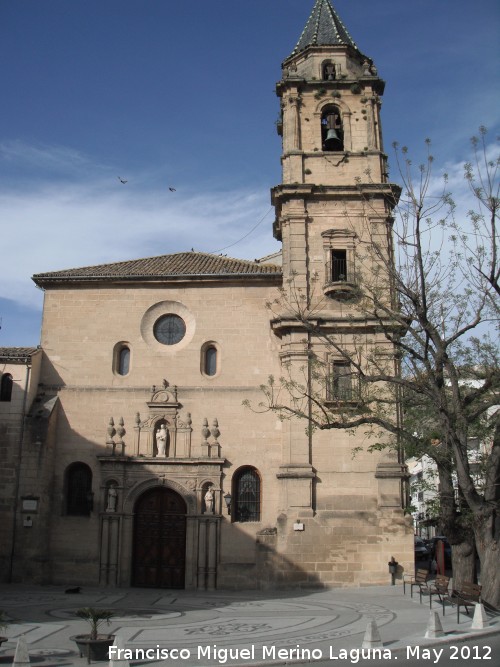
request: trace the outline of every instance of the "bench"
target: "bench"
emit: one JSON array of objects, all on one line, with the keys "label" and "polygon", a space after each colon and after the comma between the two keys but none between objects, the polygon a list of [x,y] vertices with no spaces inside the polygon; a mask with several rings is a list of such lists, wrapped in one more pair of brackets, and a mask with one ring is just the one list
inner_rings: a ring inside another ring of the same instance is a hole
[{"label": "bench", "polygon": [[420,590],[420,597],[422,593],[422,587],[427,588],[427,581],[429,576],[429,572],[425,569],[417,569],[415,575],[403,575],[403,584],[404,594],[406,594],[406,583],[410,584],[411,596],[413,598],[413,587],[418,587]]},{"label": "bench", "polygon": [[460,607],[465,607],[467,615],[469,613],[468,608],[480,603],[481,601],[481,586],[470,582],[463,582],[462,586],[460,590],[454,589],[447,599],[451,602],[451,604],[457,606],[457,624],[459,621]]},{"label": "bench", "polygon": [[445,601],[449,600],[449,591],[450,577],[443,575],[438,574],[433,581],[429,583],[426,591],[429,595],[430,609],[432,609],[432,602],[433,596],[437,596],[442,604],[443,610],[443,617],[445,614]]}]

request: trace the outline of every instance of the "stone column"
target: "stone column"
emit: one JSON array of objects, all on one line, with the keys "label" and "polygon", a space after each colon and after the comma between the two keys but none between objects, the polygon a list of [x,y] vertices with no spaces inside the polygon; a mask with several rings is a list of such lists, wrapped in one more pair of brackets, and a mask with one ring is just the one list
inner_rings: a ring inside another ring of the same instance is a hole
[{"label": "stone column", "polygon": [[350,112],[344,112],[342,115],[342,124],[344,136],[344,151],[353,151],[360,149],[353,146],[353,139],[351,123],[352,115]]},{"label": "stone column", "polygon": [[132,570],[132,558],[133,536],[133,514],[123,514],[121,517],[120,553],[119,584],[122,586],[130,586]]},{"label": "stone column", "polygon": [[284,153],[300,150],[300,116],[299,111],[300,99],[296,92],[293,90],[288,98],[288,105],[285,106],[284,111],[284,124],[286,128],[283,135],[284,141]]},{"label": "stone column", "polygon": [[205,519],[200,519],[199,522],[198,551],[198,573],[197,577],[198,589],[204,590],[206,585],[206,574],[207,570],[206,565],[207,537],[207,523]]},{"label": "stone column", "polygon": [[217,530],[218,520],[214,518],[208,520],[208,548],[207,561],[208,565],[207,570],[207,584],[206,586],[207,590],[216,590],[217,553]]},{"label": "stone column", "polygon": [[197,570],[198,558],[198,518],[195,516],[187,516],[186,535],[186,574],[185,585],[187,590],[197,589],[197,578],[198,574]]},{"label": "stone column", "polygon": [[101,517],[101,540],[100,563],[100,583],[105,585],[116,586],[118,582],[120,543],[120,535],[121,519],[120,515],[112,514],[106,514]]}]

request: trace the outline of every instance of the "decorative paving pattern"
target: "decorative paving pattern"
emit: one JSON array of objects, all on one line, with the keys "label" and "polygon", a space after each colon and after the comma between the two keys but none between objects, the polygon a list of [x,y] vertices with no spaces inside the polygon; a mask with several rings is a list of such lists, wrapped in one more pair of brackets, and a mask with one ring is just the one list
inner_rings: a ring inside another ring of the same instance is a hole
[{"label": "decorative paving pattern", "polygon": [[292,608],[294,611],[301,610],[318,611],[318,606],[294,602],[292,607],[290,603],[276,601],[265,602],[261,601],[237,602],[231,602],[215,607],[216,611],[222,613],[234,614],[234,612],[242,609],[249,610],[254,610],[260,615],[260,610],[265,608],[266,613],[273,612],[281,613],[282,612],[289,612]]},{"label": "decorative paving pattern", "polygon": [[60,604],[62,599],[62,595],[56,594],[51,595],[47,594],[31,595],[23,595],[7,593],[2,592],[2,607],[18,607],[39,606],[56,602]]},{"label": "decorative paving pattern", "polygon": [[65,625],[59,625],[47,623],[40,624],[30,623],[20,623],[18,624],[9,624],[4,634],[6,637],[7,635],[9,641],[17,641],[18,638],[23,635],[27,643],[30,644],[40,641],[60,631],[66,627]]},{"label": "decorative paving pattern", "polygon": [[189,629],[184,629],[185,634],[188,636],[194,635],[198,637],[201,635],[212,637],[222,637],[231,636],[235,634],[248,634],[257,632],[261,633],[273,629],[269,624],[261,623],[235,622],[230,623],[210,624]]},{"label": "decorative paving pattern", "polygon": [[[217,642],[217,645],[242,647],[252,644],[269,643],[282,646],[293,644],[300,638],[301,645],[314,644],[364,632],[369,620],[376,620],[379,627],[393,620],[394,614],[385,608],[377,605],[363,604],[342,605],[330,604],[308,605],[304,603],[271,601],[267,603],[257,603],[233,602],[222,608],[219,599],[217,608],[212,609],[214,618],[196,623],[190,622],[177,622],[166,627],[162,625],[147,628],[121,627],[119,632],[128,646],[141,647],[153,646],[157,644],[164,646],[193,649],[198,646]],[[232,618],[228,621],[226,613],[230,613]]]},{"label": "decorative paving pattern", "polygon": [[[181,612],[149,608],[143,609],[134,609],[130,612],[123,609],[118,609],[111,607],[106,607],[113,612],[112,623],[121,622],[145,621],[149,620],[160,621],[182,616]],[[71,620],[80,620],[75,612],[81,607],[73,607],[75,608],[57,609],[49,612],[49,615],[57,618]]]},{"label": "decorative paving pattern", "polygon": [[[368,621],[375,620],[379,628],[394,620],[395,614],[386,607],[359,598],[335,602],[333,595],[323,595],[276,598],[255,597],[247,600],[237,595],[195,595],[188,593],[163,594],[159,591],[143,591],[131,589],[124,593],[115,594],[98,591],[69,599],[66,595],[4,596],[1,605],[9,611],[11,617],[23,617],[27,620],[10,625],[8,631],[10,641],[0,649],[0,663],[4,662],[8,655],[12,655],[18,637],[24,634],[34,663],[46,667],[85,667],[86,662],[74,648],[70,637],[80,631],[83,621],[76,616],[76,610],[83,606],[95,606],[112,609],[115,613],[106,631],[121,636],[127,648],[149,649],[155,646],[182,649],[190,653],[190,658],[176,663],[148,663],[151,667],[162,664],[170,664],[174,667],[196,667],[207,662],[207,653],[198,654],[200,648],[204,650],[244,648],[254,650],[257,657],[263,655],[262,647],[292,648],[298,646],[312,649],[330,644],[365,632]],[[36,612],[36,622],[31,614]]]},{"label": "decorative paving pattern", "polygon": [[69,656],[74,654],[74,652],[68,649],[47,648],[49,649],[30,649],[29,653],[31,658],[32,656],[39,657],[56,656],[60,657],[65,656]]}]

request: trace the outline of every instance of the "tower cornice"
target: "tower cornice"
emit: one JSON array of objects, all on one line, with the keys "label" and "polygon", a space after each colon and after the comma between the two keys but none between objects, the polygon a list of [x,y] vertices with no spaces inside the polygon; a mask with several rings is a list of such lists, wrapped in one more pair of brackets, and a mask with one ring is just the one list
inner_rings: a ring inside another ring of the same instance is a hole
[{"label": "tower cornice", "polygon": [[393,207],[398,202],[401,191],[401,186],[391,183],[361,183],[353,185],[327,185],[303,183],[294,183],[288,184],[284,183],[271,188],[272,203],[276,205],[281,202],[293,199],[306,199],[316,197],[334,199],[357,198],[378,195],[388,199]]},{"label": "tower cornice", "polygon": [[289,90],[293,90],[300,94],[310,92],[315,92],[322,89],[328,94],[334,91],[352,91],[354,85],[360,87],[358,95],[368,88],[380,96],[384,93],[386,82],[376,75],[369,73],[362,76],[345,76],[344,78],[331,81],[319,80],[287,75],[281,80],[276,83],[276,95],[281,98]]}]

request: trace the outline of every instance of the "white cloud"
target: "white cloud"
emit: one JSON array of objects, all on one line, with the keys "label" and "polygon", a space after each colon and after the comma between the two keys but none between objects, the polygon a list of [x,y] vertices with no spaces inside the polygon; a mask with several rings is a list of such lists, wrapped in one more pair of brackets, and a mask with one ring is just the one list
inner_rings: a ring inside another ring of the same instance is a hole
[{"label": "white cloud", "polygon": [[278,246],[271,236],[272,215],[268,192],[241,192],[193,193],[161,191],[143,191],[129,184],[123,185],[110,179],[104,187],[102,181],[76,183],[54,182],[33,188],[26,187],[0,192],[0,230],[6,249],[2,261],[4,278],[0,285],[0,296],[28,305],[39,304],[39,297],[30,278],[31,274],[189,250],[220,251],[243,237],[267,214],[264,220],[251,235],[224,252],[234,256],[253,259],[274,251]]},{"label": "white cloud", "polygon": [[0,142],[0,160],[8,165],[20,165],[24,169],[40,170],[40,172],[54,171],[62,173],[78,173],[91,166],[94,170],[97,166],[91,162],[88,157],[71,148],[63,146],[34,145],[25,143],[18,140]]}]

